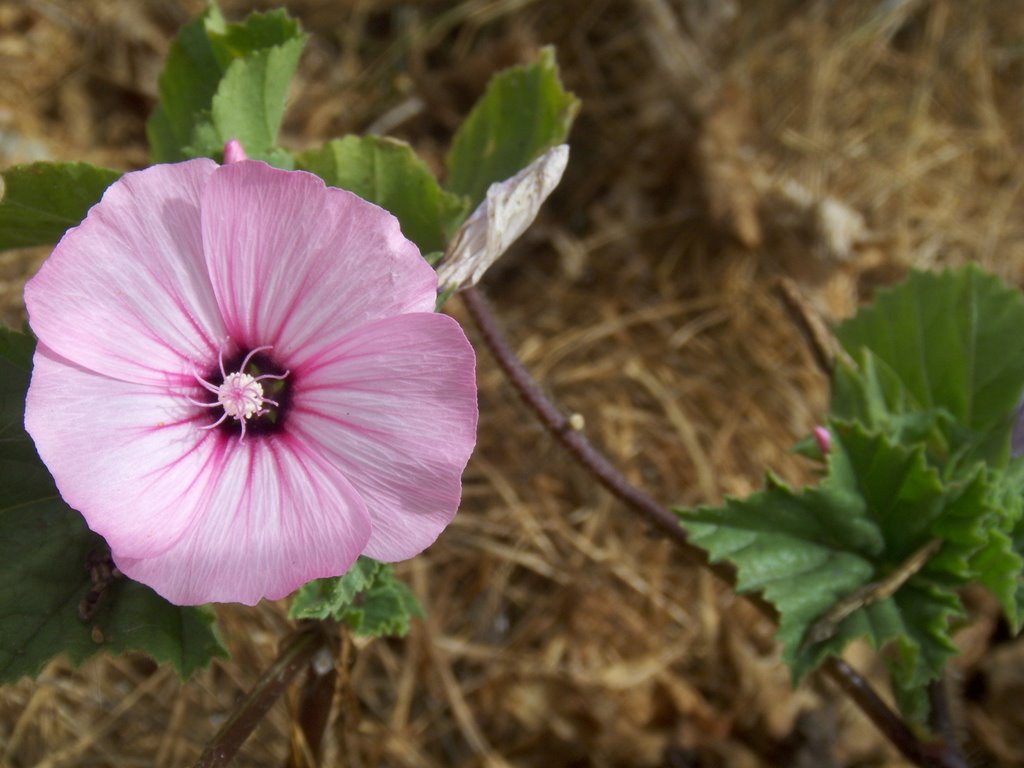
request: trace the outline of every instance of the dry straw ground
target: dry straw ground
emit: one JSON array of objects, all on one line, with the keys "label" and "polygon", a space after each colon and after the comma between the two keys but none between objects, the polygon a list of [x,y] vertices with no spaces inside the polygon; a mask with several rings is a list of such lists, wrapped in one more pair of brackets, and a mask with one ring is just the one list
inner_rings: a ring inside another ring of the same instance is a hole
[{"label": "dry straw ground", "polygon": [[[629,477],[665,503],[697,504],[755,489],[766,466],[797,482],[809,469],[786,450],[821,417],[826,384],[770,288],[775,275],[789,275],[827,318],[839,318],[907,269],[977,260],[1018,286],[1023,281],[1024,11],[1019,0],[601,0],[337,1],[295,0],[287,5],[312,34],[286,123],[285,142],[298,149],[347,132],[381,131],[401,136],[438,167],[449,137],[493,71],[555,43],[566,81],[583,101],[566,179],[533,228],[484,286],[528,367]],[[765,621],[703,573],[692,569],[571,463],[518,402],[484,349],[480,351],[480,445],[465,478],[465,504],[455,523],[427,554],[402,568],[429,612],[406,639],[357,648],[326,739],[327,766],[893,766],[902,764],[861,716],[820,680],[792,693]],[[199,0],[8,0],[0,3],[0,164],[43,158],[84,159],[128,169],[146,160],[143,128],[163,55],[177,26],[202,8]],[[274,653],[288,627],[283,604],[219,609],[233,657],[184,683],[142,658],[98,658],[76,670],[58,659],[39,678],[0,689],[0,766],[188,766]],[[977,765],[1024,765],[1024,648],[1008,637],[987,597],[970,594],[976,626],[962,635],[958,717]],[[293,748],[295,695],[278,704],[238,757],[239,766],[280,766]],[[7,323],[21,321],[21,284],[45,253],[0,254],[0,308]],[[861,669],[878,672],[869,651],[850,653]],[[235,0],[224,5],[235,18],[256,4]]]}]

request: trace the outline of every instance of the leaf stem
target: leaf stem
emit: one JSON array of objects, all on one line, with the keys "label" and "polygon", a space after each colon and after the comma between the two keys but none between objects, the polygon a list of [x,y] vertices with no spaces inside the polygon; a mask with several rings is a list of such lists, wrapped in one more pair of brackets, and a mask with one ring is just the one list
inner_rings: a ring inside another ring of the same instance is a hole
[{"label": "leaf stem", "polygon": [[228,765],[246,740],[295,677],[327,642],[317,623],[311,623],[300,628],[285,638],[277,658],[252,689],[237,705],[233,713],[204,751],[195,764],[195,768],[217,768]]},{"label": "leaf stem", "polygon": [[[582,433],[576,430],[531,376],[508,343],[486,301],[476,288],[471,287],[461,293],[464,304],[499,366],[525,403],[554,437],[565,447],[569,454],[613,494],[676,544],[686,559],[708,568],[732,586],[736,583],[734,570],[708,561],[707,553],[690,543],[676,516],[634,485],[595,448]],[[844,661],[832,658],[823,663],[823,670],[855,703],[906,758],[922,768],[964,768],[963,760],[946,744],[921,741],[902,718],[883,701],[866,680]],[[755,605],[773,620],[777,620],[777,613],[764,600],[752,599]]]}]

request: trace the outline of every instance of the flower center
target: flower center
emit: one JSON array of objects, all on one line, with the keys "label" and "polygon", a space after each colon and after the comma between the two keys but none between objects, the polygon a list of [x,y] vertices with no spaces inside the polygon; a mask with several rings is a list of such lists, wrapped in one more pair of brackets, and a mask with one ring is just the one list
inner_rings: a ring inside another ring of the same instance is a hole
[{"label": "flower center", "polygon": [[290,399],[290,392],[286,380],[291,371],[280,369],[265,352],[271,350],[270,346],[262,346],[232,357],[226,362],[221,351],[217,367],[205,379],[195,374],[196,380],[205,391],[205,400],[189,399],[192,403],[202,408],[211,409],[214,420],[201,429],[221,428],[225,432],[238,435],[240,442],[249,434],[260,434],[279,430]]},{"label": "flower center", "polygon": [[218,389],[218,403],[223,406],[226,415],[242,420],[248,419],[255,415],[259,415],[264,401],[262,385],[253,376],[240,372],[229,374]]}]

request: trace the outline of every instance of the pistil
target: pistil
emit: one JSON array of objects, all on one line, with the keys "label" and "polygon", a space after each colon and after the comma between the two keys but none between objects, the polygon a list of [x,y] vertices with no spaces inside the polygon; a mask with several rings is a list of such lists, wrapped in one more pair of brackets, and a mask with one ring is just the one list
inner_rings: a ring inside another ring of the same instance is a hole
[{"label": "pistil", "polygon": [[272,349],[270,345],[253,348],[244,358],[237,371],[226,373],[222,349],[218,357],[222,381],[220,385],[213,384],[194,373],[194,377],[202,387],[216,396],[216,401],[205,403],[189,398],[193,404],[206,408],[223,407],[223,413],[218,420],[202,428],[208,430],[218,427],[231,417],[240,423],[240,443],[245,438],[247,421],[270,413],[265,404],[280,408],[280,403],[265,396],[263,386],[260,382],[266,380],[284,380],[291,372],[286,370],[283,374],[263,374],[255,376],[245,371],[254,357],[258,352]]}]

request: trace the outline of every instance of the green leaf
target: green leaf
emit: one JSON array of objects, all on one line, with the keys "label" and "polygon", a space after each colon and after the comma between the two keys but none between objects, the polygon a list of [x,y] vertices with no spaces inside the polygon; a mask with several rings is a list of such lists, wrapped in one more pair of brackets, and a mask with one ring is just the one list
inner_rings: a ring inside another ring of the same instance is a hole
[{"label": "green leaf", "polygon": [[[1014,592],[1015,611],[1011,623],[1016,633],[1020,631],[1022,623],[1021,619],[1024,615],[1024,576],[1019,569]],[[1024,517],[1021,517],[1013,528],[1010,537],[1014,554],[1024,561]]]},{"label": "green leaf", "polygon": [[408,631],[412,617],[422,616],[422,609],[409,588],[395,577],[392,566],[361,556],[349,571],[341,577],[316,580],[305,585],[295,594],[289,616],[294,619],[329,619],[346,622],[357,636],[404,636]]},{"label": "green leaf", "polygon": [[388,210],[398,218],[404,234],[415,243],[424,254],[443,249],[447,235],[467,211],[467,200],[442,190],[434,176],[408,144],[388,138],[347,136],[341,139],[331,141],[321,148],[304,152],[296,156],[296,167],[318,174],[328,185],[346,189]]},{"label": "green leaf", "polygon": [[987,545],[973,556],[971,565],[978,574],[978,580],[992,591],[1000,601],[1008,621],[1015,632],[1019,632],[1024,622],[1024,457],[1015,459],[1005,470],[989,468],[989,483],[991,487],[991,505],[997,510],[998,516],[992,527]]},{"label": "green leaf", "polygon": [[213,99],[211,125],[215,131],[212,135],[202,134],[204,140],[190,148],[192,154],[214,154],[223,148],[225,142],[233,138],[240,141],[250,158],[264,160],[280,167],[291,167],[290,155],[276,146],[277,137],[285,109],[289,84],[296,70],[306,39],[304,34],[284,43],[233,61],[227,70]]},{"label": "green leaf", "polygon": [[282,10],[251,14],[242,24],[227,24],[215,5],[211,5],[205,13],[183,28],[172,46],[159,82],[160,101],[147,126],[154,162],[170,162],[198,156],[220,157],[226,140],[239,139],[250,158],[265,160],[279,166],[290,167],[290,156],[275,144],[286,103],[289,82],[296,69],[306,38],[299,25]]},{"label": "green leaf", "polygon": [[190,143],[197,117],[210,109],[213,97],[226,67],[219,59],[209,35],[219,29],[223,33],[226,23],[215,3],[211,3],[204,13],[183,27],[171,46],[158,82],[159,102],[146,125],[153,162],[171,162],[187,159],[183,149]]},{"label": "green leaf", "polygon": [[64,653],[76,664],[100,650],[115,653],[136,650],[173,665],[185,677],[215,656],[225,655],[212,626],[212,617],[207,609],[177,607],[166,602],[147,587],[125,579],[115,580],[97,603],[96,613],[86,622],[79,617],[79,605],[94,586],[87,565],[91,553],[105,553],[104,540],[89,531],[80,515],[63,504],[23,425],[24,402],[30,374],[31,338],[5,329],[0,333],[0,487],[4,488],[0,503],[0,683],[13,681],[24,675],[35,675],[52,657]]},{"label": "green leaf", "polygon": [[579,107],[577,98],[562,87],[553,48],[547,47],[540,52],[539,60],[531,65],[511,68],[500,73],[491,80],[484,95],[455,135],[447,160],[449,172],[446,185],[451,192],[469,197],[471,210],[482,201],[490,184],[508,179],[553,146],[564,143]]},{"label": "green leaf", "polygon": [[[950,619],[963,613],[956,590],[976,575],[970,559],[988,543],[987,531],[995,515],[991,505],[992,493],[984,470],[956,483],[944,483],[937,471],[926,463],[923,446],[905,447],[883,434],[869,432],[858,424],[832,423],[833,445],[828,457],[828,474],[819,487],[795,491],[773,479],[767,489],[744,500],[729,499],[723,507],[679,512],[696,544],[708,550],[714,560],[730,559],[738,566],[738,591],[759,591],[780,610],[779,638],[797,681],[829,655],[837,655],[854,637],[867,636],[876,647],[898,639],[901,659],[892,671],[907,691],[938,676],[946,659],[956,651],[950,636]],[[813,637],[823,618],[840,606],[849,606],[821,638]],[[910,571],[906,567],[924,552],[928,554]]]},{"label": "green leaf", "polygon": [[116,171],[83,163],[62,163],[38,162],[13,167],[3,172],[0,188],[0,250],[50,244],[57,242],[66,230],[80,223],[92,205],[99,201],[105,190],[120,174]]},{"label": "green leaf", "polygon": [[[0,324],[0,356],[16,370],[26,372],[31,370],[35,344],[33,337],[28,332],[17,332]],[[3,384],[0,384],[0,392],[3,392]],[[0,405],[0,413],[5,412]]]},{"label": "green leaf", "polygon": [[892,368],[869,349],[863,347],[858,350],[856,370],[839,361],[833,374],[831,416],[840,420],[858,421],[871,429],[883,431],[897,441],[905,443],[926,442],[946,459],[949,447],[945,434],[949,432],[954,421],[953,415],[943,408],[924,408],[915,399]]},{"label": "green leaf", "polygon": [[[970,455],[963,458],[1005,462],[1012,415],[1020,399],[1024,381],[1024,298],[1021,293],[972,265],[938,273],[913,272],[903,284],[880,291],[873,303],[836,329],[836,335],[853,358],[863,359],[860,349],[867,349],[888,368],[882,379],[896,378],[919,413],[948,414],[961,429],[961,435],[947,425],[952,452],[965,451]],[[893,382],[883,381],[883,388],[891,394]],[[909,411],[909,403],[904,402],[898,410]],[[834,403],[841,412],[845,407],[841,401]]]}]

